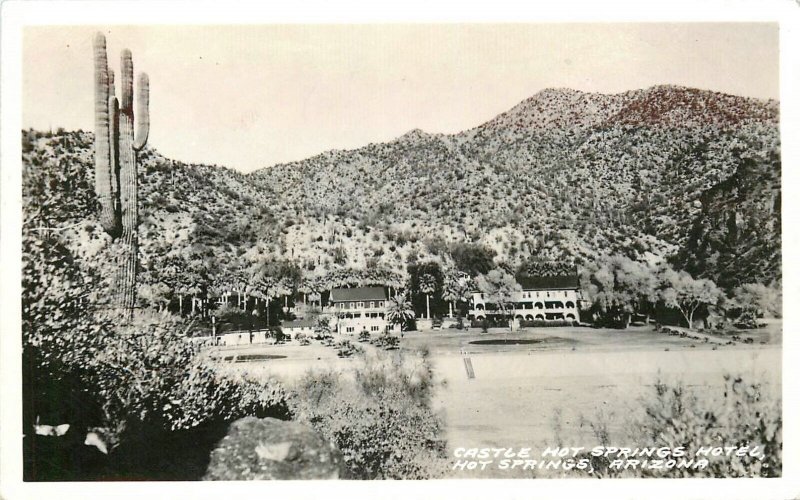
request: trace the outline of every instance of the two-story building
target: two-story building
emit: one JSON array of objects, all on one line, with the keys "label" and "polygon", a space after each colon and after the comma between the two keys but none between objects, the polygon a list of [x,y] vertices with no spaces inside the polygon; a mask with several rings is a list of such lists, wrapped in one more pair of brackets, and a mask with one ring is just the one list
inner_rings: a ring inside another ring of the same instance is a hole
[{"label": "two-story building", "polygon": [[375,334],[387,331],[394,331],[396,327],[387,320],[388,296],[386,288],[381,286],[372,286],[368,287],[346,288],[335,288],[331,290],[329,299],[330,307],[329,312],[335,313],[337,320],[336,328],[338,333],[343,334],[357,335],[364,331]]},{"label": "two-story building", "polygon": [[[515,292],[512,298],[513,304],[513,309],[507,309],[506,314],[513,317],[517,322],[524,321],[579,321],[578,303],[580,298],[578,276],[573,274],[563,276],[518,276],[517,280],[523,291]],[[484,293],[474,292],[470,301],[469,318],[477,320],[500,315],[501,311]]]}]

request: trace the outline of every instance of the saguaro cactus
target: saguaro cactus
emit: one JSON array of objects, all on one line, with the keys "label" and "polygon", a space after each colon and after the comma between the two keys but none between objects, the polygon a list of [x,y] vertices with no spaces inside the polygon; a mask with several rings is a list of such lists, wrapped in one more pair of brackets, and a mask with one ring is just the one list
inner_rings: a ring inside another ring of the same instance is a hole
[{"label": "saguaro cactus", "polygon": [[138,218],[137,165],[137,154],[146,144],[149,131],[149,80],[145,73],[140,74],[139,79],[136,114],[140,120],[134,133],[133,65],[131,52],[125,48],[121,55],[120,88],[120,101],[115,97],[114,84],[114,74],[107,65],[105,36],[98,32],[94,41],[95,87],[95,148],[96,192],[98,197],[100,221],[105,231],[114,238],[120,240],[120,252],[115,281],[116,303],[129,317],[132,313],[136,298],[136,273],[138,246],[137,236]]}]

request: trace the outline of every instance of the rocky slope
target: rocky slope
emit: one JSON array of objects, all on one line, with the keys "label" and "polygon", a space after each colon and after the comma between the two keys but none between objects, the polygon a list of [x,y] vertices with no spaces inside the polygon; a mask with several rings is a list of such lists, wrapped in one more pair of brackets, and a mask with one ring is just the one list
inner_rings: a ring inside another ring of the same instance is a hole
[{"label": "rocky slope", "polygon": [[[780,154],[777,103],[679,87],[663,86],[611,95],[591,94],[565,89],[546,89],[484,124],[457,134],[429,134],[416,129],[394,140],[349,151],[330,151],[302,161],[272,166],[247,175],[216,166],[190,165],[164,158],[151,148],[143,154],[140,175],[141,245],[144,295],[169,293],[156,287],[208,288],[237,275],[243,280],[250,268],[266,261],[289,262],[309,277],[378,271],[401,278],[409,261],[432,259],[451,266],[449,250],[455,242],[476,242],[494,250],[497,260],[515,266],[530,256],[578,265],[602,254],[621,253],[640,260],[671,259],[675,264],[728,285],[743,281],[771,282],[780,279]],[[92,135],[84,132],[42,133],[23,131],[23,189],[27,228],[52,227],[88,260],[101,260],[104,236],[96,224],[93,205]]]}]

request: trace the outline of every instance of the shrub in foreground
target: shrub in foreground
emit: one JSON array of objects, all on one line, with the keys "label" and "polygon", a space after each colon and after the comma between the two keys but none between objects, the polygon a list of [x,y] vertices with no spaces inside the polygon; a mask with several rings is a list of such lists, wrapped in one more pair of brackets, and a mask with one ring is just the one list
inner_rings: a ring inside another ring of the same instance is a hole
[{"label": "shrub in foreground", "polygon": [[427,357],[413,358],[406,355],[377,351],[371,355],[361,355],[352,380],[336,372],[309,373],[298,385],[290,401],[296,419],[309,424],[335,443],[342,453],[350,475],[353,479],[421,479],[442,477],[446,471],[445,441],[442,437],[443,423],[431,408],[432,374]]},{"label": "shrub in foreground", "polygon": [[[700,396],[680,383],[667,384],[660,381],[655,384],[653,393],[643,401],[644,416],[623,422],[623,428],[634,429],[625,441],[636,445],[630,447],[683,448],[691,455],[686,458],[704,458],[710,461],[707,468],[637,469],[610,469],[608,460],[590,456],[597,477],[712,477],[716,478],[753,477],[780,477],[782,469],[782,405],[779,392],[774,389],[768,390],[765,384],[746,380],[741,377],[726,375],[724,388],[717,397]],[[757,447],[764,453],[761,457],[729,455],[695,457],[694,453],[702,447]],[[604,446],[618,446],[619,442],[612,439],[608,432],[609,424],[601,417],[590,423],[596,436]]]},{"label": "shrub in foreground", "polygon": [[[187,448],[186,443],[196,442],[195,436],[187,441],[173,440],[181,431],[218,426],[247,415],[285,417],[287,413],[282,386],[272,381],[259,382],[220,373],[184,338],[181,321],[168,315],[139,314],[135,322],[124,327],[116,325],[89,298],[91,288],[67,249],[55,239],[23,235],[23,422],[25,436],[25,478],[29,480],[52,479],[85,479],[95,477],[148,477],[147,468],[168,452],[167,441],[173,441],[176,449]],[[50,446],[34,433],[36,424],[54,426],[69,424],[73,438],[69,441],[82,450],[84,436],[92,435],[109,457],[99,463],[106,471],[84,469],[72,459],[74,453],[66,449],[63,461],[51,461],[41,446]],[[117,448],[127,457],[123,460],[113,457]],[[124,474],[134,465],[141,473]]]}]

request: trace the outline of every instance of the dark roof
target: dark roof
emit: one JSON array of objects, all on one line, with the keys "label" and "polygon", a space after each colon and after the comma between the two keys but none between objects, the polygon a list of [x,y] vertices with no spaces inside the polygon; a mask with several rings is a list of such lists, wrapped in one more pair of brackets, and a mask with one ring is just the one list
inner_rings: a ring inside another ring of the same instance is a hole
[{"label": "dark roof", "polygon": [[578,275],[546,276],[538,276],[518,275],[517,282],[522,286],[523,290],[539,290],[562,289],[575,289],[579,288]]},{"label": "dark roof", "polygon": [[300,319],[298,320],[286,321],[282,322],[281,327],[284,328],[293,328],[314,327],[316,323],[312,320],[306,320]]},{"label": "dark roof", "polygon": [[386,290],[384,287],[376,286],[372,287],[342,288],[335,288],[331,290],[330,297],[330,302],[360,301],[369,300],[387,300]]}]

